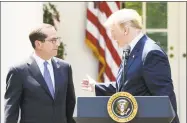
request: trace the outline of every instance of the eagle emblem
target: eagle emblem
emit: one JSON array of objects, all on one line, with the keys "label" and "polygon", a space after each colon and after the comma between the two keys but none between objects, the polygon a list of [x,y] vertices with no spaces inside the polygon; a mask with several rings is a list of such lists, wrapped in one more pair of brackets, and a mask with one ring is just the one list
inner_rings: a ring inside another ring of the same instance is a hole
[{"label": "eagle emblem", "polygon": [[121,123],[125,123],[130,121],[136,116],[138,109],[138,105],[136,100],[130,93],[124,92],[120,92],[116,93],[110,97],[108,101],[107,108],[109,115],[114,121]]},{"label": "eagle emblem", "polygon": [[122,116],[127,115],[130,110],[129,106],[128,108],[129,102],[127,100],[121,99],[123,100],[118,100],[120,101],[116,102],[117,104],[116,108],[116,112]]}]

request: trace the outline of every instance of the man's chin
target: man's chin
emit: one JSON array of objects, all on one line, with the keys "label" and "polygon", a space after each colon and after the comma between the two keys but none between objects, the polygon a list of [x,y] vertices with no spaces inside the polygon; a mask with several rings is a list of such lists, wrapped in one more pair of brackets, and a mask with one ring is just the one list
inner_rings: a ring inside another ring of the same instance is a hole
[{"label": "man's chin", "polygon": [[53,53],[53,56],[57,56],[57,51]]}]

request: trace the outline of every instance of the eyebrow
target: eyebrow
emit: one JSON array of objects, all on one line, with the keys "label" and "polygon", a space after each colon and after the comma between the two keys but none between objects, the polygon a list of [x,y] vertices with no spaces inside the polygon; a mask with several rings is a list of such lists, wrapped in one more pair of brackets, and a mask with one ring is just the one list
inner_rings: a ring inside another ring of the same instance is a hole
[{"label": "eyebrow", "polygon": [[51,37],[53,38],[49,38],[52,39],[58,39],[60,37]]}]

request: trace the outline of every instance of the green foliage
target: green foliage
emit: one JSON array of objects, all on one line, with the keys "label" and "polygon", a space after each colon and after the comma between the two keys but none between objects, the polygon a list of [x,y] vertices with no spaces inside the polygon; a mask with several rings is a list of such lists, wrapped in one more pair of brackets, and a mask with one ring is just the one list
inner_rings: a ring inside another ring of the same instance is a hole
[{"label": "green foliage", "polygon": [[122,4],[122,8],[134,9],[135,10],[141,15],[142,15],[142,2],[123,2]]},{"label": "green foliage", "polygon": [[[48,3],[43,5],[43,22],[46,23],[53,25],[57,30],[57,28],[55,26],[53,19],[54,18],[58,21],[60,22],[60,18],[59,13],[56,8],[56,6],[50,3],[50,2]],[[65,52],[65,48],[64,50],[65,45],[62,41],[60,45],[58,48],[58,53],[56,57],[63,59],[64,59],[64,55],[66,55]]]},{"label": "green foliage", "polygon": [[64,59],[65,54],[66,55],[64,47],[67,46],[63,43],[60,43],[60,46],[58,48],[58,53],[56,57],[63,59]]},{"label": "green foliage", "polygon": [[147,17],[146,20],[147,21],[146,26],[148,28],[167,28],[167,2],[147,2],[146,9],[147,7],[146,16]]}]

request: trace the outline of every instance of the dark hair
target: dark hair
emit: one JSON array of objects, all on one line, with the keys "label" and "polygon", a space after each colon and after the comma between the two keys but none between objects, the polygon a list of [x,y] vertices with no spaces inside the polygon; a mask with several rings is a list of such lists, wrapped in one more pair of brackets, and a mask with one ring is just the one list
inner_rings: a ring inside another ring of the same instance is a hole
[{"label": "dark hair", "polygon": [[42,26],[34,30],[29,34],[29,38],[33,48],[35,48],[35,42],[36,40],[43,41],[47,38],[47,36],[43,31],[43,29],[53,27],[52,25],[48,24],[43,24]]}]

